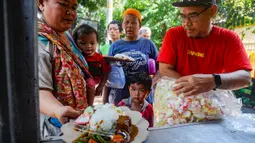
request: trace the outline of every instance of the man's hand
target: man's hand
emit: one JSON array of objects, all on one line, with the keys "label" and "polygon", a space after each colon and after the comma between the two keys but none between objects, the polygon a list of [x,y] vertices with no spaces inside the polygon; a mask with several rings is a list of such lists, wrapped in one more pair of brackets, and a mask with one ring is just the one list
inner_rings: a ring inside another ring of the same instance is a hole
[{"label": "man's hand", "polygon": [[61,123],[62,124],[63,124],[67,123],[69,119],[74,119],[78,117],[82,112],[80,111],[74,110],[72,107],[68,106],[63,106],[58,109],[53,109],[56,110],[55,115]]},{"label": "man's hand", "polygon": [[178,95],[182,93],[184,93],[184,96],[188,96],[195,95],[202,93],[207,92],[211,90],[216,87],[214,80],[214,78],[212,74],[195,74],[193,75],[181,77],[180,78],[176,80],[176,84],[174,85],[173,89]]},{"label": "man's hand", "polygon": [[104,87],[99,85],[96,89],[95,96],[101,96],[103,88]]}]

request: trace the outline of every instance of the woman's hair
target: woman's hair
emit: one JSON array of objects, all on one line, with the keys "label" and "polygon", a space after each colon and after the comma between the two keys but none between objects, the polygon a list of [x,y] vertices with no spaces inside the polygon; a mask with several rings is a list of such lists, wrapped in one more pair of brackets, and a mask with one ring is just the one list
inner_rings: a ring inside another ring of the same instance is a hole
[{"label": "woman's hair", "polygon": [[107,28],[108,29],[110,28],[108,27],[112,24],[117,24],[118,26],[119,31],[122,32],[123,30],[122,26],[120,22],[116,20],[111,21],[108,25]]},{"label": "woman's hair", "polygon": [[142,33],[147,33],[147,32],[151,34],[151,29],[148,27],[141,27],[139,31],[139,35],[144,34]]},{"label": "woman's hair", "polygon": [[78,39],[78,38],[83,35],[87,35],[91,33],[95,33],[97,38],[97,42],[99,42],[99,39],[97,31],[92,27],[86,24],[83,24],[75,28],[72,35],[73,35],[73,38],[76,43]]},{"label": "woman's hair", "polygon": [[130,85],[135,83],[138,84],[142,84],[145,88],[145,89],[150,91],[151,89],[152,83],[152,79],[149,75],[149,74],[145,72],[141,72],[136,74],[135,74],[131,76],[127,77],[128,84],[130,87]]}]

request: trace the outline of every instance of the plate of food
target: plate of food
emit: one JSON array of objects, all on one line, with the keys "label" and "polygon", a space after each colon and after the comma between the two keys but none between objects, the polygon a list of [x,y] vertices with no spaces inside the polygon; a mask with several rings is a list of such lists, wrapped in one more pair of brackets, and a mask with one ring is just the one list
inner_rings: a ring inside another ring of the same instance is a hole
[{"label": "plate of food", "polygon": [[123,54],[117,54],[114,56],[104,56],[105,59],[109,62],[121,61],[126,62],[133,62],[136,60],[131,57],[127,56]]},{"label": "plate of food", "polygon": [[149,133],[147,129],[149,125],[148,121],[143,118],[140,112],[135,111],[131,111],[128,107],[125,106],[117,107],[112,104],[106,104],[104,105],[99,105],[92,107],[87,107],[82,115],[78,117],[74,122],[74,120],[62,126],[61,131],[62,129],[63,135],[62,139],[69,143],[132,143],[140,143],[146,140]]}]

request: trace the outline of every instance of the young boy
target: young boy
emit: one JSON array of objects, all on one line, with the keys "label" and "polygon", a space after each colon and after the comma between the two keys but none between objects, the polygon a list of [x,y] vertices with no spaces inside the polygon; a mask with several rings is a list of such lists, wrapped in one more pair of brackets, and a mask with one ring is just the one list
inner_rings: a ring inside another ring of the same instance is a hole
[{"label": "young boy", "polygon": [[101,95],[102,93],[103,88],[107,80],[109,72],[110,72],[110,66],[106,61],[101,54],[97,53],[96,50],[98,43],[98,34],[96,30],[92,27],[86,24],[83,24],[76,28],[73,33],[73,37],[79,49],[81,49],[84,56],[89,66],[89,70],[94,79],[96,84],[98,84],[97,88],[96,89],[95,95]]},{"label": "young boy", "polygon": [[145,99],[148,95],[149,94],[151,89],[152,81],[151,77],[146,73],[145,72],[141,72],[141,73],[136,74],[133,76],[128,78],[128,80],[130,96],[128,99],[124,99],[117,105],[122,106],[127,106],[132,110],[138,111],[142,113],[142,115],[149,123],[149,127],[153,127],[153,117],[154,115],[152,105],[148,103]]}]

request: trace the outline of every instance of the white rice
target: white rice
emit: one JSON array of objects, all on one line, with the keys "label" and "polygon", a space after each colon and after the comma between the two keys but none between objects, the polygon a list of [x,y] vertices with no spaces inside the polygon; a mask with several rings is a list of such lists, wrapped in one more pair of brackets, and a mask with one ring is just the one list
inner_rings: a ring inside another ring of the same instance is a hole
[{"label": "white rice", "polygon": [[115,106],[111,104],[105,104],[96,110],[96,111],[92,116],[91,120],[90,121],[90,129],[96,131],[108,131],[112,130],[114,125],[118,119],[119,117],[119,115],[117,111]]}]

